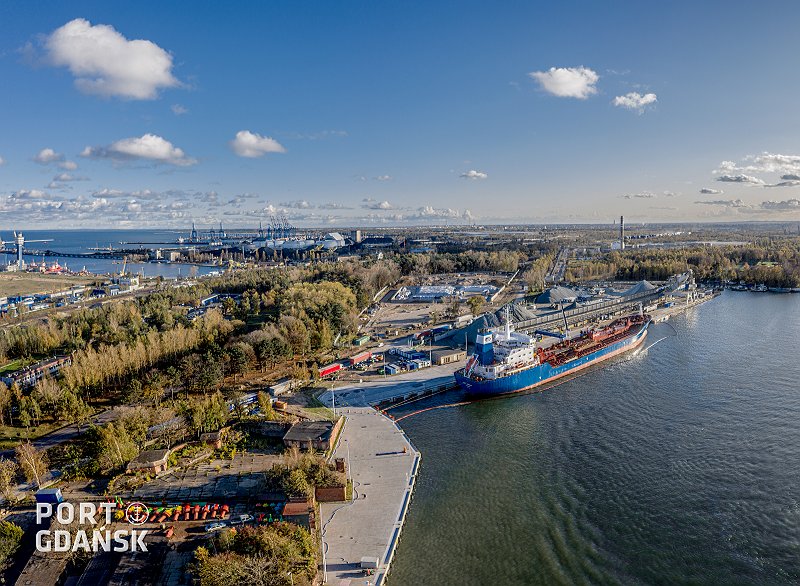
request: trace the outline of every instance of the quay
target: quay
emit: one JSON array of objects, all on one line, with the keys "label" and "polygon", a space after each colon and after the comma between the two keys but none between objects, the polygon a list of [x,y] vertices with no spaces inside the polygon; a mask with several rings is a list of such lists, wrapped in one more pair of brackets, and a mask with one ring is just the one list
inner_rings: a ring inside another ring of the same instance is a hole
[{"label": "quay", "polygon": [[[410,502],[421,457],[406,436],[392,420],[368,406],[343,408],[338,413],[346,417],[346,423],[333,456],[349,460],[349,472],[353,485],[353,501],[346,503],[320,503],[322,538],[324,583],[339,586],[381,586],[385,582]],[[378,559],[378,567],[373,575],[366,576],[360,565],[364,557]]]}]

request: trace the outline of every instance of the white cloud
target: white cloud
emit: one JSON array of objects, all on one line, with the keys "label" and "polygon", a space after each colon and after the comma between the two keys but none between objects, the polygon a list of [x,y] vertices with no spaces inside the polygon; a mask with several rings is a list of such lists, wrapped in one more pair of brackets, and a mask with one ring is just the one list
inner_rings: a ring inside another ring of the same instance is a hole
[{"label": "white cloud", "polygon": [[40,164],[45,165],[56,162],[64,161],[64,156],[50,148],[43,148],[33,159],[35,162]]},{"label": "white cloud", "polygon": [[39,190],[35,189],[29,190],[25,189],[21,189],[14,192],[9,196],[10,199],[19,200],[46,200],[51,198],[50,194],[46,192]]},{"label": "white cloud", "polygon": [[5,160],[1,155],[0,157],[0,166],[6,165],[5,164]]},{"label": "white cloud", "polygon": [[622,96],[616,96],[612,102],[614,106],[636,111],[641,114],[644,111],[646,106],[653,104],[657,102],[657,97],[655,93],[648,93],[643,95],[637,92],[631,92]]},{"label": "white cloud", "polygon": [[295,201],[280,203],[278,205],[289,208],[300,209],[310,209],[314,207],[311,203],[305,200],[299,200]]},{"label": "white cloud", "polygon": [[782,181],[772,184],[766,184],[765,187],[793,187],[800,186],[800,180],[793,179],[791,180],[786,180]]},{"label": "white cloud", "polygon": [[775,211],[800,211],[800,200],[794,198],[783,201],[766,201],[762,202],[761,207],[766,210]]},{"label": "white cloud", "polygon": [[79,176],[75,176],[69,173],[61,173],[55,176],[53,179],[54,182],[64,182],[85,181],[89,178]]},{"label": "white cloud", "polygon": [[159,89],[179,86],[180,82],[172,75],[173,59],[169,53],[151,41],[138,39],[130,41],[109,25],[93,25],[85,19],[77,18],[63,25],[46,38],[45,45],[49,62],[56,66],[66,66],[75,78],[77,88],[86,93],[143,100],[157,98]]},{"label": "white cloud", "polygon": [[378,181],[385,182],[393,180],[391,175],[380,175],[374,178]]},{"label": "white cloud", "polygon": [[461,217],[461,213],[457,210],[449,208],[435,208],[431,206],[426,206],[418,208],[417,218],[457,218]]},{"label": "white cloud", "polygon": [[717,181],[723,182],[740,183],[745,183],[757,185],[763,185],[766,183],[764,181],[756,177],[744,174],[731,175],[729,174],[725,174],[717,177]]},{"label": "white cloud", "polygon": [[530,72],[528,75],[538,82],[545,91],[555,96],[585,99],[598,92],[595,85],[599,79],[598,73],[588,68],[581,66],[573,68],[560,68],[552,67],[547,71]]},{"label": "white cloud", "polygon": [[723,190],[721,190],[710,188],[701,188],[698,193],[709,195],[715,195],[724,194]]},{"label": "white cloud", "polygon": [[189,111],[187,108],[180,104],[172,104],[171,109],[174,114],[179,116],[182,115],[189,113]]},{"label": "white cloud", "polygon": [[58,166],[63,169],[68,171],[72,171],[77,170],[78,166],[75,162],[71,161],[64,161],[60,163],[59,162]]},{"label": "white cloud", "polygon": [[332,210],[347,209],[352,209],[352,208],[343,204],[334,202],[328,203],[323,203],[317,206],[320,209]]},{"label": "white cloud", "polygon": [[635,199],[652,199],[657,197],[656,194],[648,191],[644,191],[639,193],[627,194],[620,196],[621,197],[628,200]]},{"label": "white cloud", "polygon": [[[786,155],[767,152],[760,153],[762,154],[745,156],[740,164],[730,161],[722,161],[714,174],[725,176],[735,176],[747,174],[755,174],[772,173],[781,174],[781,179],[785,181],[800,180],[800,155]],[[764,181],[758,180],[760,185]]]},{"label": "white cloud", "polygon": [[118,161],[141,160],[150,161],[156,164],[169,164],[177,166],[190,166],[196,164],[197,160],[187,156],[182,149],[175,147],[172,143],[157,135],[146,134],[140,137],[128,138],[117,141],[106,147],[87,147],[82,151],[81,156],[91,158],[107,158]]},{"label": "white cloud", "polygon": [[270,137],[265,137],[247,130],[240,130],[236,135],[234,139],[230,141],[230,145],[235,154],[241,157],[252,158],[257,158],[269,153],[284,153],[285,149],[279,142]]},{"label": "white cloud", "polygon": [[694,203],[699,204],[721,206],[733,208],[747,208],[752,207],[739,198],[734,200],[723,200],[701,201],[697,201]]},{"label": "white cloud", "polygon": [[383,201],[379,202],[375,201],[371,198],[365,198],[361,208],[376,210],[385,210],[394,209],[391,203],[387,201]]},{"label": "white cloud", "polygon": [[488,174],[482,171],[474,170],[470,170],[461,174],[460,177],[465,179],[474,180],[484,180],[488,178]]}]

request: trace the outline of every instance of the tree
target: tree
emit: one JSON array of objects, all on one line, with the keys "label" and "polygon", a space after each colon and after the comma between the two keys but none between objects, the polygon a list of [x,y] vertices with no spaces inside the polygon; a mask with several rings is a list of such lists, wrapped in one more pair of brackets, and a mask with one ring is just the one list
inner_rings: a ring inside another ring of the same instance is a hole
[{"label": "tree", "polygon": [[237,375],[246,373],[249,369],[250,364],[255,357],[253,348],[247,342],[237,342],[228,349],[228,353],[230,357],[230,368],[235,380]]},{"label": "tree", "polygon": [[17,463],[12,460],[4,458],[0,458],[0,490],[7,501],[13,500],[13,489],[16,484],[16,478],[19,467]]},{"label": "tree", "polygon": [[10,564],[13,557],[20,545],[24,532],[20,526],[8,521],[0,521],[0,569],[6,569]]},{"label": "tree", "polygon": [[18,463],[27,481],[32,482],[39,487],[48,471],[48,460],[45,452],[39,451],[28,441],[17,446],[15,451]]},{"label": "tree", "polygon": [[478,316],[485,302],[485,298],[481,295],[475,295],[467,300],[468,305],[470,306],[470,310],[473,316]]},{"label": "tree", "polygon": [[93,413],[92,408],[80,397],[73,390],[65,390],[57,407],[57,412],[58,419],[69,423],[78,424],[79,430],[90,418]]},{"label": "tree", "polygon": [[271,421],[279,418],[273,407],[272,403],[268,394],[260,390],[257,395],[258,403],[260,412],[266,419]]},{"label": "tree", "polygon": [[4,382],[0,381],[0,425],[5,425],[6,421],[6,414],[8,414],[8,421],[11,422],[11,409],[13,398],[11,391]]},{"label": "tree", "polygon": [[293,469],[285,476],[282,482],[282,488],[288,497],[306,497],[310,496],[312,492],[312,488],[307,479],[304,471],[300,469]]},{"label": "tree", "polygon": [[125,428],[124,424],[111,422],[96,429],[97,435],[97,458],[102,470],[112,470],[120,468],[126,464],[136,456],[139,452],[138,447]]}]

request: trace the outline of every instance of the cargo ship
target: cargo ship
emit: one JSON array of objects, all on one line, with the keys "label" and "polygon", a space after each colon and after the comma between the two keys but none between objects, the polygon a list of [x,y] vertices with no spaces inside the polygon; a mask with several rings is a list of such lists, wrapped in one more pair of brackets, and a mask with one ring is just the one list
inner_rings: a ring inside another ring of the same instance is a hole
[{"label": "cargo ship", "polygon": [[572,339],[557,333],[543,332],[564,339],[547,347],[537,347],[536,338],[514,330],[507,315],[504,332],[481,331],[477,334],[475,352],[467,361],[465,367],[455,372],[455,379],[467,394],[480,396],[511,393],[533,388],[571,374],[638,347],[644,341],[651,320],[649,316],[641,313],[620,318],[603,327],[583,331]]}]

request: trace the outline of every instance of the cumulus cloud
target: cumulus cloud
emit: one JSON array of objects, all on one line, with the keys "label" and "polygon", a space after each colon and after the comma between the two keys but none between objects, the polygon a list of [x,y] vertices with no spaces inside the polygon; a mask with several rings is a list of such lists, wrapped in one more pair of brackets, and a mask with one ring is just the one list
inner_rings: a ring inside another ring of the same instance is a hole
[{"label": "cumulus cloud", "polygon": [[77,163],[76,163],[72,161],[63,161],[58,164],[58,167],[68,171],[73,171],[77,169],[78,167]]},{"label": "cumulus cloud", "polygon": [[461,213],[457,210],[449,208],[435,208],[431,206],[424,206],[417,209],[417,218],[457,218],[461,217]]},{"label": "cumulus cloud", "polygon": [[284,207],[296,209],[310,209],[314,207],[311,203],[305,200],[298,200],[295,201],[280,203],[277,205]]},{"label": "cumulus cloud", "polygon": [[734,175],[725,174],[717,177],[717,181],[723,182],[740,183],[745,183],[757,185],[763,185],[766,183],[764,181],[756,177],[749,175],[744,174],[740,174]]},{"label": "cumulus cloud", "polygon": [[655,93],[641,94],[637,92],[630,92],[630,93],[620,96],[615,97],[612,103],[617,107],[621,107],[630,110],[636,111],[641,114],[647,106],[657,102],[657,97]]},{"label": "cumulus cloud", "polygon": [[10,199],[19,200],[44,200],[52,198],[49,193],[36,189],[29,190],[27,189],[21,189],[11,193],[9,197]]},{"label": "cumulus cloud", "polygon": [[85,19],[77,18],[57,29],[45,39],[44,45],[48,62],[55,66],[67,67],[74,77],[76,88],[85,93],[143,100],[156,98],[160,89],[178,86],[180,82],[173,76],[173,58],[169,53],[151,41],[139,39],[129,40],[109,25],[93,25]]},{"label": "cumulus cloud", "polygon": [[171,107],[172,112],[176,115],[178,116],[183,115],[188,113],[189,111],[187,108],[180,104],[173,104]]},{"label": "cumulus cloud", "polygon": [[160,136],[152,134],[146,134],[140,137],[127,138],[117,141],[106,147],[85,147],[80,156],[90,158],[106,158],[118,161],[129,161],[136,160],[147,161],[157,164],[168,164],[176,166],[190,166],[196,164],[197,160],[187,156],[182,149],[175,147],[172,143]]},{"label": "cumulus cloud", "polygon": [[39,164],[46,165],[56,162],[60,162],[64,160],[63,154],[57,153],[53,149],[49,148],[43,148],[34,158],[33,156],[33,161]]},{"label": "cumulus cloud", "polygon": [[393,180],[391,175],[380,175],[374,178],[378,181],[384,182]]},{"label": "cumulus cloud", "polygon": [[707,195],[719,195],[725,193],[721,190],[710,188],[700,188],[699,193]]},{"label": "cumulus cloud", "polygon": [[237,133],[235,137],[229,144],[236,155],[247,158],[257,158],[269,153],[284,153],[285,149],[279,142],[270,137],[265,137],[247,130],[242,130]]},{"label": "cumulus cloud", "polygon": [[527,75],[539,83],[543,90],[555,96],[582,99],[586,99],[597,92],[595,85],[599,79],[598,73],[588,68],[581,66],[579,67],[560,68],[552,67],[546,71],[531,72]]},{"label": "cumulus cloud", "polygon": [[[760,154],[745,156],[740,163],[727,160],[721,162],[718,168],[714,173],[721,176],[717,180],[729,180],[722,177],[751,177],[750,174],[776,173],[781,175],[782,183],[776,183],[769,185],[778,187],[795,186],[791,183],[784,183],[800,180],[800,155],[789,155],[764,152]],[[765,181],[758,179],[756,181],[736,180],[740,182],[747,182],[765,186]]]},{"label": "cumulus cloud", "polygon": [[488,178],[488,174],[482,171],[475,170],[473,169],[461,174],[460,177],[465,179],[472,180],[484,180]]},{"label": "cumulus cloud", "polygon": [[391,203],[385,200],[380,202],[372,200],[372,198],[365,198],[362,204],[362,208],[375,210],[385,210],[394,209]]},{"label": "cumulus cloud", "polygon": [[5,160],[1,155],[0,157],[0,166],[6,165],[5,164]]},{"label": "cumulus cloud", "polygon": [[59,182],[85,181],[89,179],[87,177],[75,176],[69,173],[61,173],[57,175],[53,178],[53,181]]},{"label": "cumulus cloud", "polygon": [[800,200],[794,198],[783,201],[765,201],[761,203],[761,208],[766,210],[775,211],[800,211]]}]

